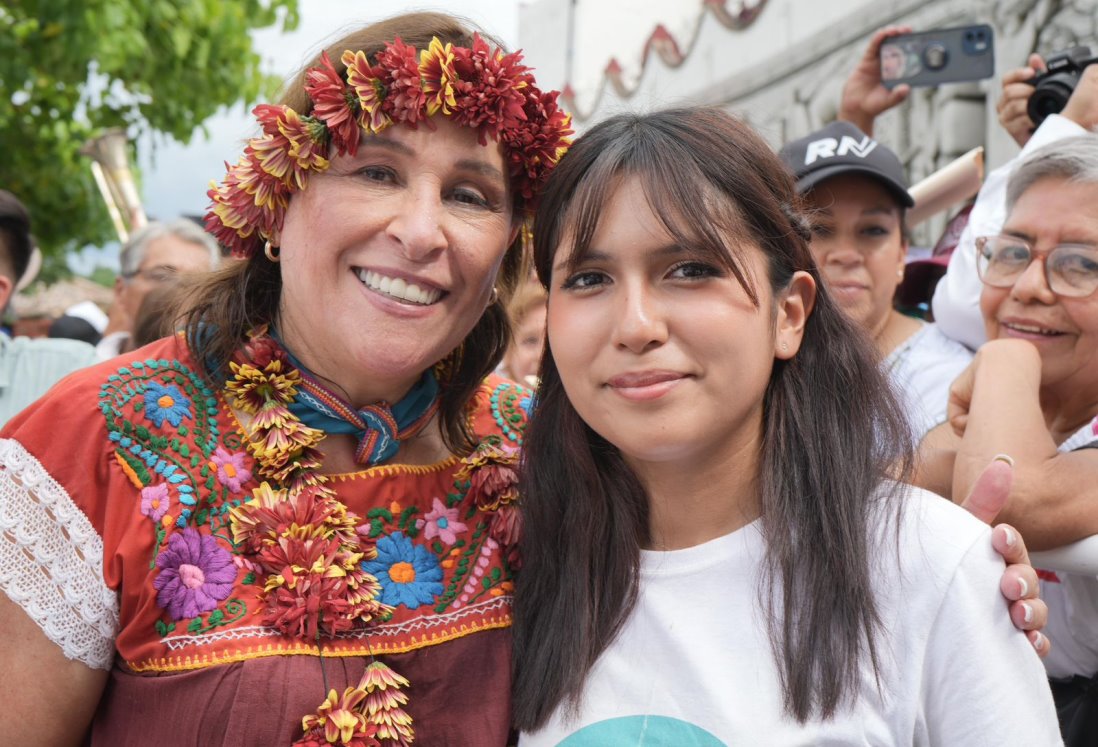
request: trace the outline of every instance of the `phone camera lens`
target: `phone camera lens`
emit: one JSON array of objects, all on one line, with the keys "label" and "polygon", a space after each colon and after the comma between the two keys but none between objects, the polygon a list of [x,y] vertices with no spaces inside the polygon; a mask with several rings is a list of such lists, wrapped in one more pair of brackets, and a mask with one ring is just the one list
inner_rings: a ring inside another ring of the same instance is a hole
[{"label": "phone camera lens", "polygon": [[946,66],[948,59],[948,52],[944,45],[940,43],[934,43],[927,46],[923,56],[927,68],[931,70],[939,70]]}]

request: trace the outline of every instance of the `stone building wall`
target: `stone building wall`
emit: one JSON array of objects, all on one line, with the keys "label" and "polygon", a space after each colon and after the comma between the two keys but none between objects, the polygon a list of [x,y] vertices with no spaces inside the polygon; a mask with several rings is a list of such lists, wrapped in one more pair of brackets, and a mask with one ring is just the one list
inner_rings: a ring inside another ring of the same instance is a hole
[{"label": "stone building wall", "polygon": [[[918,30],[988,22],[995,29],[996,78],[981,82],[915,89],[906,103],[878,119],[876,135],[901,155],[913,183],[977,145],[984,145],[989,168],[1014,156],[1018,148],[996,122],[995,104],[999,94],[998,76],[1024,63],[1030,51],[1051,52],[1082,43],[1098,47],[1098,0],[842,0],[704,0],[691,9],[692,23],[683,18],[684,2],[676,4],[676,22],[657,26],[638,55],[619,52],[598,75],[589,69],[571,70],[572,80],[542,80],[546,85],[566,88],[565,100],[579,129],[621,110],[642,110],[683,103],[716,105],[745,117],[776,146],[826,124],[836,116],[841,86],[875,30],[890,23],[904,23]],[[539,67],[538,50],[554,50],[555,58],[548,66],[550,73],[561,70],[567,43],[553,40],[570,27],[575,38],[591,39],[594,32],[613,33],[613,13],[628,13],[625,3],[576,0],[541,0],[526,11],[527,20],[537,18],[538,24],[520,22],[520,39],[532,64]],[[928,243],[941,229],[944,216],[927,223],[915,235],[916,242]],[[570,6],[573,17],[563,24],[559,11]],[[587,65],[599,61],[585,46]],[[536,24],[538,42],[527,45]]]}]

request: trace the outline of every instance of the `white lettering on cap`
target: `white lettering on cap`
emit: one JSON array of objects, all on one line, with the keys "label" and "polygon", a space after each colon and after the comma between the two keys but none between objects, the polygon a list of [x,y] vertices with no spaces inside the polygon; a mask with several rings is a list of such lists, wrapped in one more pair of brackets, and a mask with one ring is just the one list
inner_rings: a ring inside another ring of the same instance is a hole
[{"label": "white lettering on cap", "polygon": [[849,136],[843,136],[840,142],[832,138],[824,138],[809,143],[806,148],[805,165],[813,164],[817,159],[843,156],[851,153],[860,158],[865,158],[874,150],[878,143],[868,136],[864,136],[862,140],[858,141]]}]

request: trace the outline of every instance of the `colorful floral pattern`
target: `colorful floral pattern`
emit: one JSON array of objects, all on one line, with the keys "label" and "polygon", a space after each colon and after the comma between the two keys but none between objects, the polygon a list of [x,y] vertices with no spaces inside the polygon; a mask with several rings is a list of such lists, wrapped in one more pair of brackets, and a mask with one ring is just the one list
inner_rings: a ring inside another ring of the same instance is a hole
[{"label": "colorful floral pattern", "polygon": [[144,400],[145,416],[158,427],[162,427],[166,419],[172,426],[178,428],[184,418],[193,419],[191,401],[175,385],[164,385],[151,381],[145,391]]},{"label": "colorful floral pattern", "polygon": [[232,494],[240,494],[243,490],[243,485],[251,479],[252,473],[246,465],[246,455],[242,452],[231,453],[223,448],[218,447],[211,459],[211,466],[215,469],[217,477],[219,483],[227,488]]},{"label": "colorful floral pattern", "polygon": [[[471,422],[486,443],[461,465],[423,474],[382,465],[353,487],[320,474],[311,460],[322,457],[312,444],[314,436],[287,420],[286,404],[296,396],[299,378],[274,347],[254,338],[223,400],[182,360],[149,359],[127,362],[101,386],[99,404],[113,449],[111,467],[134,491],[133,510],[151,536],[151,554],[143,561],[150,570],[150,589],[159,610],[142,618],[150,636],[141,659],[124,654],[136,672],[159,672],[202,667],[215,656],[238,660],[244,650],[276,650],[307,655],[319,637],[342,655],[380,655],[413,650],[441,640],[507,624],[514,563],[509,542],[518,537],[518,515],[512,504],[514,449],[493,425],[486,402],[497,382],[480,391]],[[398,673],[377,669],[359,686],[367,695],[355,705],[335,691],[313,716],[300,744],[405,744],[413,736]],[[339,498],[360,498],[364,483],[375,479],[387,498],[357,504],[363,516],[348,511]],[[406,480],[413,493],[388,492],[388,479]],[[235,405],[249,415],[234,424],[225,404]],[[509,420],[517,434],[523,423]]]},{"label": "colorful floral pattern", "polygon": [[170,502],[168,485],[164,482],[142,488],[140,508],[141,512],[155,522],[159,522],[167,512]]},{"label": "colorful floral pattern", "polygon": [[377,559],[362,563],[363,570],[375,576],[382,585],[381,600],[384,604],[415,609],[422,604],[431,604],[443,590],[443,572],[438,559],[424,546],[415,544],[399,530],[377,541]]},{"label": "colorful floral pattern", "polygon": [[424,518],[416,520],[416,527],[423,530],[425,538],[429,540],[437,537],[448,546],[452,546],[457,540],[457,535],[467,530],[467,526],[458,520],[459,511],[455,508],[447,508],[437,496],[433,501],[433,508]]},{"label": "colorful floral pattern", "polygon": [[228,599],[238,571],[230,552],[221,547],[213,537],[201,534],[196,529],[188,527],[181,532],[172,534],[168,541],[168,548],[157,557],[156,564],[159,571],[153,585],[158,592],[157,603],[175,620],[192,618],[215,609],[220,601]]}]

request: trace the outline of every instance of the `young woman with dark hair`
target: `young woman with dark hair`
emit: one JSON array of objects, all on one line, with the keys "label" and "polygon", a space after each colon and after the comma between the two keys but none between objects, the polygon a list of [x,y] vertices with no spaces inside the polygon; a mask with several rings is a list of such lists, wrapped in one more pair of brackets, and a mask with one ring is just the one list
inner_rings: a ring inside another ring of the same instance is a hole
[{"label": "young woman with dark hair", "polygon": [[789,173],[762,140],[743,123],[716,110],[682,109],[642,116],[622,115],[593,127],[574,144],[548,185],[535,224],[535,264],[548,293],[548,344],[525,450],[523,568],[516,591],[513,709],[523,744],[784,744],[855,743],[896,744],[1055,743],[1056,721],[1037,655],[1003,613],[998,589],[1002,565],[987,545],[987,527],[944,500],[900,483],[908,474],[911,445],[905,421],[866,341],[819,283]]}]

